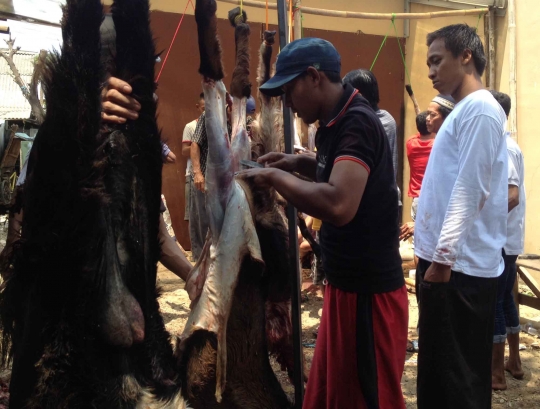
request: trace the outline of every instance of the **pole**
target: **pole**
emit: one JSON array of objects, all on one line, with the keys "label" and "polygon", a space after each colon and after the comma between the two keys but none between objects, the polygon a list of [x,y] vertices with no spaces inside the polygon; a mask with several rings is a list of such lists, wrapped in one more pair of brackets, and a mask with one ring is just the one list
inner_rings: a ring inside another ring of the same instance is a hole
[{"label": "pole", "polygon": [[485,20],[487,20],[486,40],[488,51],[488,86],[491,90],[495,90],[496,70],[496,57],[495,34],[495,21],[494,10],[490,10],[490,11],[486,16]]},{"label": "pole", "polygon": [[517,129],[517,79],[516,50],[516,19],[515,15],[516,11],[516,5],[515,0],[508,0],[508,33],[510,48],[509,54],[510,64],[510,76],[509,85],[511,101],[512,103],[509,118],[509,128],[512,138],[517,141],[518,140]]},{"label": "pole", "polygon": [[[404,33],[404,38],[408,39],[410,35],[410,19],[405,19],[404,22],[404,29],[403,27]],[[404,0],[404,12],[408,14],[410,13],[410,1],[408,0]]]},{"label": "pole", "polygon": [[[292,292],[291,315],[293,331],[294,373],[293,380],[295,391],[295,408],[301,409],[303,401],[304,390],[303,373],[303,353],[302,342],[301,309],[300,305],[301,295],[301,278],[299,266],[299,250],[297,236],[297,210],[289,203],[286,212],[287,213],[289,232],[289,246],[290,268],[293,274],[292,281]],[[294,154],[293,125],[293,117],[291,109],[287,107],[283,96],[283,116],[285,149],[285,153]],[[278,18],[280,47],[282,48],[288,43],[287,40],[288,29],[287,24],[287,5],[285,0],[278,0]]]},{"label": "pole", "polygon": [[[384,20],[415,19],[427,19],[445,17],[450,17],[474,15],[483,15],[489,12],[489,8],[484,8],[460,10],[454,10],[437,12],[417,13],[370,13],[360,12],[340,11],[314,8],[310,7],[302,7],[303,13],[317,15],[332,17],[349,18]],[[266,8],[266,3],[261,1],[247,0],[217,0],[219,1],[238,5],[242,2],[244,7]],[[277,9],[277,3],[269,3],[268,7],[271,9]]]},{"label": "pole", "polygon": [[293,34],[294,40],[296,40],[302,38],[302,19],[301,0],[294,0],[293,15],[294,15],[294,30]]}]

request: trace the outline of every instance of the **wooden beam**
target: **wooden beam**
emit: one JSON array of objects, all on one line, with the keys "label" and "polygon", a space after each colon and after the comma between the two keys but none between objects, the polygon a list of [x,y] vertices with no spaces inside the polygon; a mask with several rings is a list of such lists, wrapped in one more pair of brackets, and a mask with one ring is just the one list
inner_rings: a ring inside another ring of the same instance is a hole
[{"label": "wooden beam", "polygon": [[520,305],[524,305],[537,310],[540,310],[540,298],[538,298],[530,296],[523,294],[519,294],[519,303]]},{"label": "wooden beam", "polygon": [[540,287],[536,281],[530,274],[527,270],[527,269],[519,265],[518,269],[518,273],[521,278],[527,285],[530,288],[534,295],[540,299]]},{"label": "wooden beam", "polygon": [[540,259],[538,259],[518,258],[517,262],[516,263],[518,267],[524,267],[531,270],[540,271]]},{"label": "wooden beam", "polygon": [[[421,13],[372,13],[343,11],[331,10],[308,7],[302,7],[301,9],[304,14],[308,14],[332,17],[366,19],[383,20],[416,19],[427,19],[447,17],[454,17],[474,15],[484,15],[489,12],[489,8],[484,8],[461,10]],[[266,8],[266,3],[261,1],[247,0],[242,0],[243,6],[259,8]],[[241,0],[217,0],[219,1],[234,4],[240,6]],[[268,8],[273,10],[277,9],[277,3],[269,3]]]}]

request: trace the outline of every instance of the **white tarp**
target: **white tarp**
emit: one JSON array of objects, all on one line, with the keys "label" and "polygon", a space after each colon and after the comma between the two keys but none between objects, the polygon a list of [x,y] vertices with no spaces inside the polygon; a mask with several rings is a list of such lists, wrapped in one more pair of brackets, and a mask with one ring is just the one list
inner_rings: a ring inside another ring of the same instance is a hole
[{"label": "white tarp", "polygon": [[0,0],[0,12],[21,16],[26,19],[32,19],[44,21],[55,24],[59,24],[61,19],[61,12],[60,5],[65,4],[65,0]]},{"label": "white tarp", "polygon": [[[15,46],[20,47],[22,51],[26,51],[37,52],[41,49],[50,50],[53,48],[58,48],[61,43],[61,31],[59,27],[28,23],[27,21],[46,22],[59,25],[62,16],[61,5],[65,4],[65,0],[0,0],[0,15],[4,14],[8,19],[8,24],[11,33],[11,37],[16,39]],[[3,40],[8,39],[8,35],[0,34],[0,48],[7,48]],[[23,21],[17,21],[12,19],[20,19]]]}]

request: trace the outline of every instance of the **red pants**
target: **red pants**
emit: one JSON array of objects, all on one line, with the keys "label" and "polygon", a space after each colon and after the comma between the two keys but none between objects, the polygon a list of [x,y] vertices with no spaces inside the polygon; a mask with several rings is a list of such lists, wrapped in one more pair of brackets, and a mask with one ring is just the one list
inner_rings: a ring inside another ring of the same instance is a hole
[{"label": "red pants", "polygon": [[405,286],[393,292],[368,295],[345,292],[328,284],[325,292],[322,318],[318,334],[316,347],[302,409],[404,409],[405,405],[401,389],[401,379],[405,362],[408,328],[408,300]]}]

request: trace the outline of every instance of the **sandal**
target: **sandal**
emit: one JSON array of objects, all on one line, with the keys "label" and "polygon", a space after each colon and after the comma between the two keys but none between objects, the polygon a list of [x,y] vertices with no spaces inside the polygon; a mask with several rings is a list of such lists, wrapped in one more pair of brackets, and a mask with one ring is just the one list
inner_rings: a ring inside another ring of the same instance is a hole
[{"label": "sandal", "polygon": [[407,352],[413,353],[419,351],[418,344],[418,340],[410,340],[409,342],[408,340]]}]

